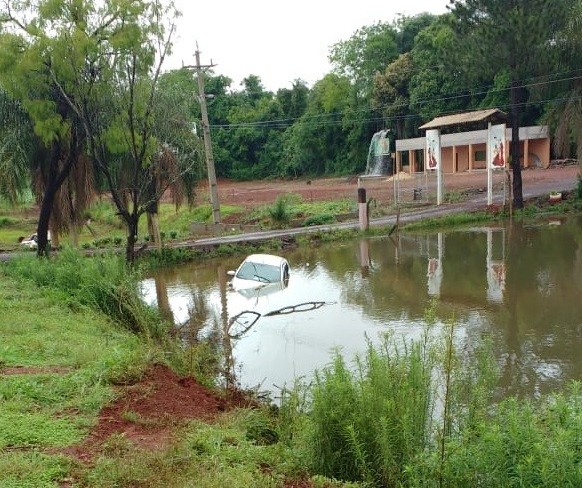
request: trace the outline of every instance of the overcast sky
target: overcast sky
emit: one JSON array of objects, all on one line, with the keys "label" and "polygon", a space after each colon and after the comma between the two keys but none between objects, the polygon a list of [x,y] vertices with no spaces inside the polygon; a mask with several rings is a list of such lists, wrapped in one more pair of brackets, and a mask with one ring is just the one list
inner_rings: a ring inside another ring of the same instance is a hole
[{"label": "overcast sky", "polygon": [[183,15],[179,22],[174,44],[174,53],[165,65],[166,69],[177,68],[183,64],[190,65],[195,63],[194,52],[197,41],[201,54],[201,64],[210,64],[210,60],[217,65],[214,70],[233,79],[232,88],[239,89],[240,82],[250,74],[258,75],[266,89],[275,91],[279,88],[291,88],[294,79],[301,78],[311,86],[332,69],[327,60],[330,46],[339,41],[349,39],[358,28],[380,22],[392,22],[400,13],[410,16],[422,12],[445,13],[448,0],[350,0],[293,0],[289,1],[265,0],[174,0]]}]

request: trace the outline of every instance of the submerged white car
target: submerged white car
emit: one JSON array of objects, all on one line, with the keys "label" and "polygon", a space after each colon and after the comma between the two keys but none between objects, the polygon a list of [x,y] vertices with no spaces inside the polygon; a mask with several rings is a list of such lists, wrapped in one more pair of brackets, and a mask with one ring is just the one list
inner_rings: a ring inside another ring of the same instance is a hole
[{"label": "submerged white car", "polygon": [[235,290],[242,290],[263,287],[274,283],[287,284],[289,277],[289,264],[286,259],[278,256],[266,254],[254,254],[247,257],[241,264],[236,271],[229,271],[228,274],[233,277],[230,283],[231,288]]}]

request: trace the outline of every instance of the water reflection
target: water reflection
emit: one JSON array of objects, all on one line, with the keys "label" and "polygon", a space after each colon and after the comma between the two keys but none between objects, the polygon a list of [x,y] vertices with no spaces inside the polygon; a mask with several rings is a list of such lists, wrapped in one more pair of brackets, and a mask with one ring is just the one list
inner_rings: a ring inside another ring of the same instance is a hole
[{"label": "water reflection", "polygon": [[[364,350],[368,340],[375,341],[386,331],[406,337],[419,337],[425,325],[424,314],[430,302],[437,300],[437,316],[442,323],[455,316],[461,346],[477,345],[485,335],[492,339],[502,375],[501,385],[506,392],[533,395],[558,387],[567,379],[581,379],[582,367],[578,354],[582,341],[582,219],[575,219],[558,226],[543,224],[533,227],[490,227],[428,235],[397,235],[390,238],[371,238],[345,243],[302,248],[284,254],[291,264],[290,286],[243,295],[228,288],[226,270],[236,268],[240,257],[165,270],[144,283],[146,299],[165,308],[164,292],[176,322],[193,322],[190,336],[202,341],[211,338],[221,346],[227,377],[245,387],[257,387],[274,392],[297,376],[311,377],[313,370],[327,364],[331,350],[339,347],[348,358]],[[321,307],[304,310],[299,313],[272,313],[305,303],[322,303]]]},{"label": "water reflection", "polygon": [[[505,229],[500,229],[486,228],[487,238],[487,259],[486,263],[487,269],[487,299],[491,302],[499,303],[503,301],[503,295],[505,288],[506,271],[505,266]],[[496,242],[501,241],[501,245],[494,248],[494,237],[499,237],[499,239],[495,239]],[[499,252],[499,246],[502,250]]]},{"label": "water reflection", "polygon": [[443,275],[442,259],[444,252],[444,240],[443,233],[438,233],[436,237],[437,239],[437,250],[436,257],[429,257],[428,261],[427,282],[428,294],[431,296],[436,297],[440,296],[440,292]]}]

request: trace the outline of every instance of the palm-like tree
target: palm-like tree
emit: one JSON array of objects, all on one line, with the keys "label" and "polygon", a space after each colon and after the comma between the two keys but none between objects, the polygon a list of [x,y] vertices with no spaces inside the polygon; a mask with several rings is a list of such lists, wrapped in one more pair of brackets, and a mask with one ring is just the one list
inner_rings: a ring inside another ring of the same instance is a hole
[{"label": "palm-like tree", "polygon": [[[40,207],[47,187],[47,179],[49,156],[47,149],[35,135],[32,122],[27,113],[19,103],[0,88],[0,195],[16,206],[30,189]],[[49,226],[52,234],[53,244],[58,244],[58,236],[71,232],[75,240],[76,232],[85,211],[90,204],[95,194],[92,166],[87,157],[81,154],[63,184],[57,191],[52,207]],[[61,154],[58,159],[62,160],[66,159],[66,155]]]},{"label": "palm-like tree", "polygon": [[35,137],[32,128],[32,124],[25,111],[18,102],[10,98],[6,92],[0,88],[0,196],[6,199],[13,205],[17,204],[23,197],[30,185],[30,163],[32,155],[38,147],[38,142]]}]

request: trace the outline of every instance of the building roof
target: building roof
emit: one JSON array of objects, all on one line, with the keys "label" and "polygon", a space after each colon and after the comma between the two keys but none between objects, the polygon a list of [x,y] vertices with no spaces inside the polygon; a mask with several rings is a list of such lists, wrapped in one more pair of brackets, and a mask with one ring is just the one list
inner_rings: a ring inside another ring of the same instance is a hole
[{"label": "building roof", "polygon": [[488,109],[484,110],[480,110],[438,117],[419,127],[419,129],[433,129],[478,122],[485,122],[504,121],[507,117],[506,113],[497,109]]}]

